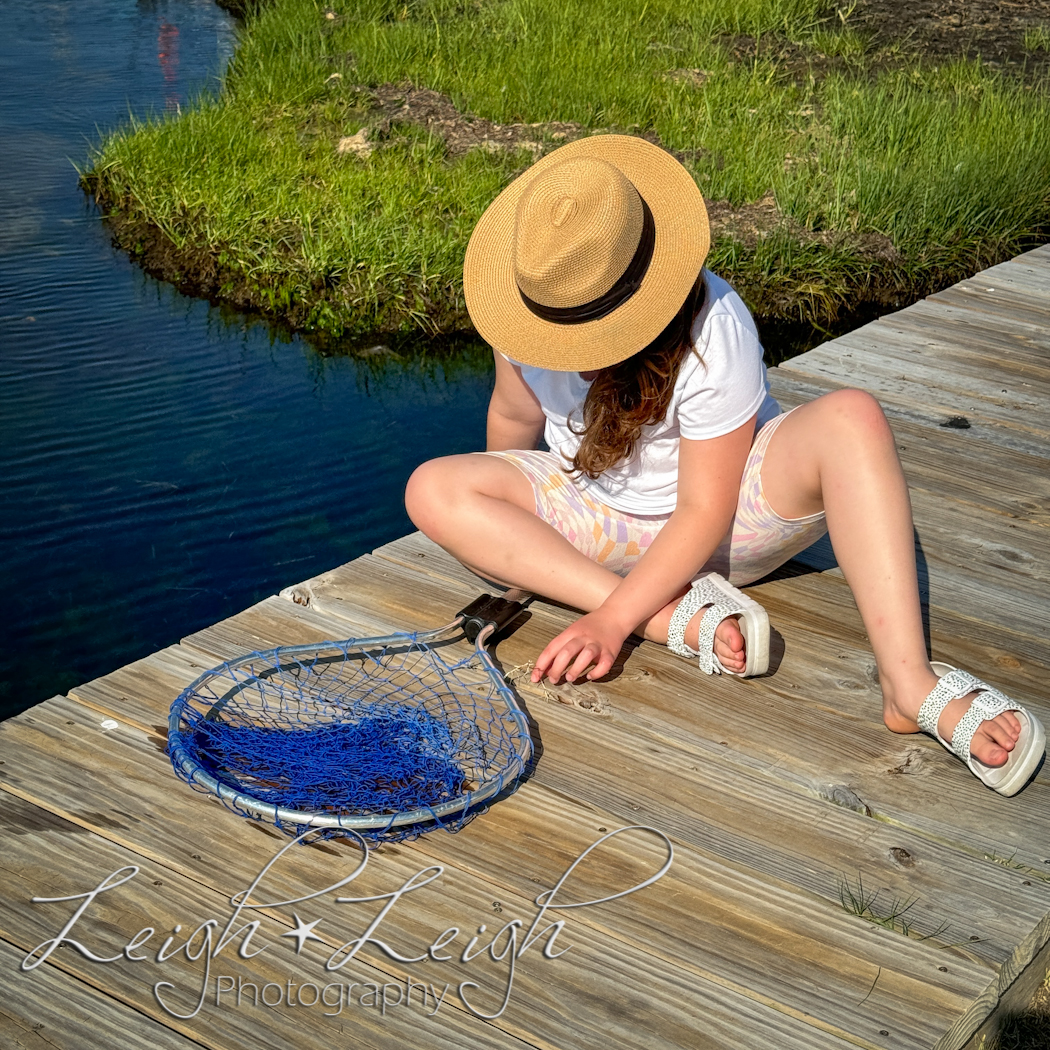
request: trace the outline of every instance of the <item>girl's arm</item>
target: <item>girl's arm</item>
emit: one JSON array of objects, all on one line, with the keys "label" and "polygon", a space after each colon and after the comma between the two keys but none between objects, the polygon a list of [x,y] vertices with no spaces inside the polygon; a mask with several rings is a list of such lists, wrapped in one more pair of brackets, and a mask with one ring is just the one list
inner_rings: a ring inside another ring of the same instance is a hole
[{"label": "girl's arm", "polygon": [[610,670],[627,636],[681,593],[685,586],[716,550],[734,517],[743,472],[754,435],[755,417],[729,434],[706,440],[680,439],[677,505],[669,520],[626,578],[614,590],[599,609],[584,616],[550,642],[538,658],[531,678],[538,682],[546,675],[555,683],[563,674],[571,682],[593,663],[587,679],[601,678]]},{"label": "girl's arm", "polygon": [[495,383],[488,410],[486,451],[503,451],[515,449],[536,449],[543,433],[545,417],[538,400],[523,378],[519,367],[509,362],[500,354],[494,351],[495,369]]}]

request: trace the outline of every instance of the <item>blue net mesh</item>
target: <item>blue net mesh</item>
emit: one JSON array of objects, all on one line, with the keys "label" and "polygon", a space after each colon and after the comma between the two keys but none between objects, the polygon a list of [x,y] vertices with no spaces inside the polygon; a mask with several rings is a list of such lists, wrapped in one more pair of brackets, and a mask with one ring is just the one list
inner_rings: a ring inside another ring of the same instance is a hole
[{"label": "blue net mesh", "polygon": [[174,702],[169,721],[169,750],[176,773],[195,787],[217,794],[226,805],[245,816],[269,821],[293,836],[315,826],[323,837],[347,834],[348,828],[373,841],[408,838],[439,826],[455,831],[522,772],[530,750],[527,726],[510,689],[486,652],[478,649],[450,663],[436,646],[406,635],[382,639],[382,646],[358,641],[291,647],[250,654],[203,675]]}]

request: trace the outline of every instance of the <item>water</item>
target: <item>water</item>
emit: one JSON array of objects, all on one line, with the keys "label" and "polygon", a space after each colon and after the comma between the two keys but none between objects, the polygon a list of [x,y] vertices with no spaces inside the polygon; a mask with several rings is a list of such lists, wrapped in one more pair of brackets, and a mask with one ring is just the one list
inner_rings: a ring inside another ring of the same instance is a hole
[{"label": "water", "polygon": [[14,712],[167,645],[285,586],[350,559],[410,530],[402,505],[403,484],[416,464],[435,455],[481,447],[490,376],[482,356],[468,354],[454,367],[439,363],[377,370],[350,358],[324,358],[298,339],[279,340],[263,325],[217,310],[150,279],[113,249],[98,215],[79,189],[72,162],[83,163],[96,136],[129,116],[184,105],[198,91],[213,85],[235,43],[235,24],[210,0],[54,0],[34,3],[0,0],[0,540],[0,578],[6,615],[0,639],[0,717]]}]

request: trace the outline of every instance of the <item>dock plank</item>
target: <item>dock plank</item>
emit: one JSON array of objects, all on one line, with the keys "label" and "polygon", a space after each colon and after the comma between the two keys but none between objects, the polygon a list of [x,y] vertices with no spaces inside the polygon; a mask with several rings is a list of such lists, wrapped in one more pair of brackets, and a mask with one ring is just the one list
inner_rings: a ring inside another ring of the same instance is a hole
[{"label": "dock plank", "polygon": [[919,302],[907,310],[855,331],[871,335],[873,327],[896,333],[917,335],[924,354],[940,361],[957,361],[965,365],[982,366],[987,375],[1018,375],[1021,379],[1031,377],[1044,385],[1050,372],[1050,333],[1043,324],[1032,324],[1018,318],[1013,311],[994,313],[977,308],[971,300],[962,305],[942,299],[932,298]]},{"label": "dock plank", "polygon": [[[930,638],[935,656],[957,665],[988,668],[987,675],[996,676],[1002,687],[1046,704],[1045,682],[1050,674],[1050,649],[1044,636],[1018,635],[997,624],[961,616],[955,609],[934,606],[928,610]],[[868,658],[871,652],[851,591],[840,573],[814,573],[792,561],[785,578],[775,574],[769,580],[756,584],[753,595],[769,605],[775,628],[793,622],[814,638],[834,647],[841,642],[865,650]],[[436,579],[476,586],[477,578],[421,533],[414,533],[376,549],[375,556],[426,574]],[[324,584],[318,585],[317,604],[324,604]]]},{"label": "dock plank", "polygon": [[924,380],[928,386],[942,390],[976,398],[1023,413],[1023,421],[1034,415],[1039,429],[1046,425],[1041,413],[1050,385],[1050,370],[1047,366],[1048,350],[1024,338],[1010,338],[1003,330],[982,332],[976,325],[950,324],[946,317],[931,318],[928,312],[894,318],[894,323],[875,322],[821,346],[819,354],[835,357],[857,369],[871,370],[873,357],[886,372]]},{"label": "dock plank", "polygon": [[[953,292],[964,297],[974,297],[970,300],[981,312],[1007,314],[1016,321],[1023,319],[1035,324],[1042,312],[1050,312],[1050,292],[1045,281],[1025,279],[1028,275],[1010,269],[993,274],[989,271],[984,271],[929,296],[930,301],[950,301]],[[1013,281],[1014,275],[1021,279],[1019,284]]]},{"label": "dock plank", "polygon": [[[697,738],[688,742],[699,749],[694,752],[680,740],[681,734],[677,728],[668,727],[664,737],[651,736],[648,741],[661,755],[670,744],[670,737],[675,737],[682,765],[701,766],[685,776],[687,781],[698,778],[707,784],[705,794],[713,796],[711,803],[727,809],[722,832],[726,835],[735,824],[750,822],[759,799],[767,799],[765,805],[769,813],[783,812],[785,805],[796,814],[804,810],[812,813],[811,822],[818,824],[829,819],[829,805],[791,790],[792,782],[775,783],[769,780],[769,770],[775,770],[783,775],[790,773],[790,756],[782,753],[776,755],[774,764],[766,760],[767,775],[760,777],[732,761],[732,757],[719,754],[719,748],[708,741],[703,748]],[[928,775],[944,775],[954,787],[954,797],[957,803],[961,790],[977,809],[968,823],[981,823],[982,817],[989,838],[1002,843],[1002,800],[981,788],[969,778],[964,777],[956,762],[938,748],[929,748],[932,768],[928,770]],[[599,740],[598,747],[612,747],[621,759],[625,750],[638,746],[637,741],[645,738],[645,726],[636,721],[622,728],[612,720],[600,720],[600,736],[596,737],[597,731],[588,734],[588,742],[594,737]],[[423,586],[418,585],[403,592],[402,599],[411,609],[405,608],[403,615],[405,623],[415,625],[409,616],[420,618],[426,615],[427,593]],[[546,705],[542,708],[532,705],[530,709],[534,717],[542,721],[545,746],[543,768],[549,768],[551,760],[546,736],[550,733],[549,723],[563,717],[562,705]],[[811,868],[815,851],[819,854],[819,849],[812,845],[789,860],[779,854],[777,862],[784,871],[798,871],[801,879],[809,879],[805,872]],[[706,700],[710,703],[710,717],[716,721],[723,713],[722,708],[730,705],[720,705],[712,699],[688,694],[677,697],[674,702],[683,705],[683,723],[690,715],[690,704],[696,705]],[[668,658],[664,652],[664,657],[673,670],[661,672],[659,696],[672,695],[670,684],[676,674],[684,675],[689,672],[687,664]],[[381,573],[374,579],[381,587],[385,602],[393,602],[400,587],[392,574]],[[828,899],[837,899],[838,887],[837,876],[832,876],[829,869],[818,890]],[[633,768],[638,777],[649,777],[654,759],[640,752]],[[524,634],[524,629],[501,644],[501,658],[508,663],[516,659],[515,639]],[[883,876],[894,882],[902,889],[909,881],[914,882],[914,876],[902,877],[888,862]],[[907,787],[921,797],[924,793],[924,786],[916,785],[907,777],[897,778],[887,777],[886,782],[895,784],[908,782]],[[365,583],[365,576],[357,572],[349,583],[358,594],[368,593]],[[1018,837],[1023,838],[1024,812],[1018,807],[1011,817],[1019,832]],[[1038,792],[1034,787],[1029,789],[1034,801],[1025,803],[1039,820],[1042,809],[1034,798]],[[952,889],[947,884],[937,888],[934,895],[942,899],[951,899]],[[748,691],[746,684],[740,692],[740,703],[745,704],[758,694]],[[571,737],[564,740],[564,748],[569,754],[580,747],[579,743],[573,743]],[[882,773],[886,773],[892,753],[882,753]],[[980,871],[996,869],[995,877],[999,877],[998,865],[978,863]],[[637,693],[642,688],[637,680],[629,686],[630,692]],[[1008,880],[1012,886],[1024,880],[1018,876],[1009,876]],[[964,914],[971,904],[959,902],[959,914]],[[776,698],[767,698],[761,705],[765,710]],[[944,882],[949,883],[958,878],[958,873],[945,877]],[[858,829],[847,834],[847,840],[860,834]],[[780,851],[779,843],[772,841],[768,847]],[[571,724],[579,731],[585,727],[576,721]],[[360,563],[353,563],[348,569],[360,570]],[[971,832],[968,826],[967,833],[977,840],[978,833]],[[722,682],[712,683],[711,689],[722,687]],[[612,690],[617,685],[614,681],[604,688]],[[527,651],[536,652],[534,643],[529,645]],[[771,818],[769,826],[771,832],[776,822]],[[868,820],[867,823],[882,827],[878,822]],[[884,730],[880,730],[884,739],[889,736]],[[741,859],[746,855],[745,851],[736,855]],[[195,643],[201,643],[200,636],[195,636]],[[645,669],[652,675],[650,663]],[[440,601],[440,595],[435,595],[434,602]],[[959,861],[970,863],[971,857]],[[672,760],[664,755],[665,764]],[[726,682],[725,689],[735,684]],[[925,793],[929,794],[929,786],[925,785]],[[558,790],[567,790],[562,783]],[[839,858],[839,871],[842,866],[842,858]],[[227,641],[221,640],[220,645],[225,646]],[[853,819],[850,815],[841,819]],[[664,700],[665,706],[672,701]],[[839,812],[832,810],[837,818]],[[599,689],[595,683],[592,688]]]},{"label": "dock plank", "polygon": [[1016,442],[1025,442],[1029,449],[1044,447],[1050,439],[1050,414],[1045,404],[1034,398],[1015,393],[1001,394],[1001,388],[988,381],[973,381],[961,389],[953,385],[942,369],[916,363],[906,366],[873,354],[865,356],[862,369],[840,344],[831,349],[812,351],[779,366],[784,372],[842,388],[855,387],[866,390],[880,400],[916,410],[938,424],[960,416],[971,422],[979,420],[995,432],[1007,432]]},{"label": "dock plank", "polygon": [[[937,495],[917,486],[911,494],[917,534],[922,601],[960,613],[975,621],[990,621],[1013,635],[1013,644],[1037,660],[1046,658],[1046,645],[1040,626],[1048,621],[1045,577],[1047,530],[1037,522],[1005,519],[982,512],[980,506],[957,501],[948,512]],[[826,541],[797,557],[799,561],[821,570],[835,566],[830,546]],[[816,395],[827,390],[811,384],[790,383],[796,396]],[[886,406],[892,426],[899,424],[892,407]],[[990,475],[973,466],[975,480]],[[786,385],[781,375],[776,381],[783,394]],[[1040,488],[1036,482],[1034,499],[1038,502]]]},{"label": "dock plank", "polygon": [[177,1033],[49,965],[41,967],[31,977],[17,973],[25,953],[0,940],[0,970],[5,976],[5,994],[0,1000],[0,1044],[8,1050],[83,1050],[84,1046],[118,1047],[122,1050],[196,1050],[202,1045]]},{"label": "dock plank", "polygon": [[[1046,458],[1048,454],[1047,442],[1021,431],[1003,427],[976,416],[966,416],[969,427],[963,431],[972,441],[1023,453],[1038,458]],[[884,397],[871,390],[878,399],[891,423],[902,421],[920,427],[950,429],[947,424],[952,417],[932,409],[916,391],[913,396],[900,398]],[[833,390],[848,388],[864,388],[863,377],[854,377],[852,382],[829,381],[800,373],[791,373],[779,366],[770,370],[771,384],[789,382],[796,394],[811,400]]]},{"label": "dock plank", "polygon": [[[1047,456],[1037,456],[1002,447],[974,437],[971,430],[950,429],[934,425],[921,425],[898,417],[891,420],[901,461],[911,490],[930,493],[938,500],[968,503],[983,510],[1044,526],[1050,525],[1050,461]],[[814,390],[802,386],[774,368],[770,373],[772,392],[785,411],[814,399]],[[988,484],[988,477],[995,477],[995,486]]]},{"label": "dock plank", "polygon": [[[1015,534],[1008,527],[990,542],[983,536],[971,539],[969,548],[948,529],[951,546],[942,552],[934,543],[923,542],[920,581],[933,620],[953,624],[964,636],[968,633],[991,642],[1002,634],[1002,650],[1023,654],[1026,658],[1045,664],[1048,654],[1045,637],[1039,633],[1039,624],[1046,620],[1040,580],[1029,581],[1029,593],[1014,589],[1014,559],[1024,567],[1031,565],[1039,575],[1044,575],[1042,557],[1029,547],[1030,537],[1025,533],[1025,547],[1011,542]],[[428,575],[481,588],[483,582],[419,536],[408,538],[402,556],[392,544],[380,549],[376,555],[410,568],[414,565],[427,566]],[[823,545],[820,558],[802,556],[804,563],[821,569],[836,565],[829,545]],[[975,581],[966,570],[976,559],[985,563],[981,579]],[[334,614],[342,607],[320,597],[321,586],[316,606]],[[995,559],[1009,561],[1011,568],[1000,573]],[[1044,545],[1041,534],[1035,534],[1035,551],[1041,551]],[[937,530],[921,526],[924,533]]]},{"label": "dock plank", "polygon": [[[956,807],[962,792],[973,810],[965,828],[969,847],[984,854],[1003,847],[1002,800],[964,773],[957,761],[933,741],[922,737],[895,737],[881,723],[881,706],[872,663],[851,598],[840,593],[839,604],[852,606],[855,629],[852,642],[839,640],[834,661],[827,661],[827,636],[795,628],[790,615],[783,628],[789,635],[791,662],[761,684],[717,677],[700,679],[695,669],[648,642],[633,651],[618,678],[552,692],[563,698],[583,694],[583,702],[599,699],[620,714],[629,709],[647,711],[681,738],[732,741],[733,760],[751,762],[764,773],[790,782],[795,788],[817,795],[843,777],[857,788],[873,811],[898,821],[918,820],[939,838],[958,834]],[[458,585],[458,602],[465,604],[474,592],[469,583],[426,583],[395,563],[389,571],[362,560],[312,581],[313,602],[345,610],[347,601],[373,597],[384,630],[392,622],[413,628],[440,623],[443,599]],[[530,622],[501,644],[499,652],[506,668],[529,661],[549,638],[571,620],[572,614],[544,605],[533,609],[550,623],[537,627]],[[1041,864],[1045,857],[1031,848],[1031,834],[1041,826],[1040,790],[1050,782],[1044,775],[1015,801],[1008,850],[1017,849],[1028,864]],[[1002,682],[1044,715],[1050,715],[1043,693],[1027,694],[1024,676],[1010,677],[1011,657],[1004,655]],[[204,634],[185,640],[227,654],[227,635]],[[788,724],[769,724],[770,704],[789,704],[794,713]],[[524,680],[519,685],[527,698],[537,695]],[[910,771],[905,777],[890,772],[902,766]],[[780,590],[790,593],[792,581],[784,581]],[[1029,673],[1028,684],[1038,684],[1037,674]],[[835,722],[827,718],[831,709],[841,717]],[[249,616],[240,622],[253,632]],[[672,707],[678,714],[668,723]],[[237,630],[231,621],[225,632]]]},{"label": "dock plank", "polygon": [[[148,927],[179,932],[184,923],[187,935],[207,918],[230,916],[229,893],[245,887],[231,884],[218,893],[203,880],[186,878],[168,865],[98,835],[14,794],[3,795],[5,821],[20,827],[20,834],[9,836],[0,864],[5,907],[0,910],[0,936],[25,954],[57,935],[73,910],[68,902],[29,904],[32,897],[57,898],[90,890],[111,873],[134,866],[139,871],[130,881],[96,898],[92,906],[92,918],[79,931],[96,955],[117,955],[136,932]],[[216,1007],[187,1018],[164,1011],[155,998],[152,985],[159,979],[173,983],[167,1002],[175,1013],[189,1014],[201,992],[202,968],[178,954],[160,966],[153,955],[137,962],[123,957],[101,966],[69,948],[52,953],[47,963],[91,987],[101,988],[125,1005],[209,1048],[265,1046],[330,1049],[332,1038],[342,1030],[355,1032],[355,1043],[382,1050],[404,1046],[419,1037],[418,1022],[407,1013],[359,1009],[352,1014],[352,1028],[324,1017],[322,1009],[264,1009],[244,1002],[243,1009]],[[233,950],[221,956],[222,973],[261,986],[269,984],[286,990],[288,980],[326,980],[317,950],[300,962],[288,942],[278,942],[271,923],[261,934],[268,948],[246,960]],[[526,1044],[461,1010],[441,1011],[442,1023],[426,1026],[428,1045],[458,1049],[464,1045],[523,1050]],[[386,984],[391,976],[358,958],[353,959],[353,976],[341,973],[333,979]],[[331,871],[319,886],[331,883]],[[311,967],[304,975],[293,967]],[[283,923],[292,926],[290,914]]]},{"label": "dock plank", "polygon": [[1034,255],[1029,259],[1019,258],[991,267],[980,274],[981,279],[987,281],[990,286],[1003,285],[1025,291],[1034,300],[1047,298],[1050,285],[1050,271],[1043,256]]},{"label": "dock plank", "polygon": [[927,302],[942,303],[964,309],[972,313],[979,313],[993,321],[1008,313],[1012,326],[1023,327],[1042,333],[1050,322],[1050,297],[1039,299],[1033,297],[1029,291],[1011,288],[1001,284],[998,288],[989,286],[984,282],[976,279],[958,284],[928,297]]},{"label": "dock plank", "polygon": [[[754,762],[749,763],[745,758],[727,752],[726,743],[703,738],[693,732],[687,741],[694,750],[688,753],[692,755],[691,761],[696,762],[698,754],[708,763],[720,761],[730,763],[741,762],[745,768],[754,767]],[[138,720],[158,719],[158,712],[166,701],[170,700],[171,692],[161,688],[152,696],[144,693],[138,698],[142,709]],[[704,698],[696,695],[686,695],[681,700],[681,705],[684,712],[683,726],[694,708],[700,705]],[[546,705],[539,707],[529,700],[534,716],[544,720],[550,715],[557,715],[560,710],[560,705]],[[113,693],[123,695],[129,692],[127,686],[115,674],[106,688],[111,689]],[[795,806],[798,800],[793,799],[788,803],[774,791],[771,804],[771,808],[781,805]],[[603,718],[594,732],[599,734],[599,739],[610,731],[607,722]],[[644,722],[634,719],[630,719],[628,732],[635,732],[644,726]],[[711,704],[711,716],[713,720],[718,718],[719,708],[717,704]],[[571,723],[576,729],[586,731],[587,723],[582,726],[577,722]],[[639,709],[645,709],[649,703],[644,700],[638,703]],[[949,773],[956,772],[950,762],[947,766]],[[662,738],[658,742],[661,747],[666,746],[666,742]],[[685,674],[690,672],[685,664],[681,664]],[[996,878],[1002,874],[993,866]],[[625,687],[634,691],[634,683]],[[676,736],[682,736],[681,732],[675,729]],[[572,750],[571,744],[566,744],[567,750]],[[744,801],[739,804],[746,807],[748,802]],[[187,680],[193,674],[187,671]],[[723,788],[723,792],[728,789],[728,785]],[[771,784],[768,790],[774,790]],[[99,686],[99,694],[103,687]]]},{"label": "dock plank", "polygon": [[[989,382],[993,390],[996,380],[1028,381],[1037,389],[1045,388],[1050,370],[1050,339],[1044,327],[1020,321],[1009,315],[997,314],[930,298],[896,314],[874,321],[815,348],[822,352],[845,345],[858,347],[881,359],[906,361],[919,366],[951,364],[953,373],[962,370],[968,377]],[[953,374],[941,377],[941,382],[958,378]]]}]

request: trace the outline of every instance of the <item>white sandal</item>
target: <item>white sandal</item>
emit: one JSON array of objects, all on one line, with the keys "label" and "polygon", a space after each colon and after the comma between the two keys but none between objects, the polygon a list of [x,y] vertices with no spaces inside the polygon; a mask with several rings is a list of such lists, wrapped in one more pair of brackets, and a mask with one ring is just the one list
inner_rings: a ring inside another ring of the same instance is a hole
[{"label": "white sandal", "polygon": [[[668,627],[668,649],[684,658],[698,658],[700,669],[708,674],[724,673],[745,677],[765,674],[769,667],[770,629],[768,617],[762,606],[735,587],[719,574],[713,572],[693,582],[691,589],[682,598],[671,617]],[[715,631],[719,623],[728,616],[740,616],[739,625],[745,640],[746,665],[743,672],[732,672],[723,667],[713,651]],[[709,607],[700,621],[698,649],[694,650],[685,643],[684,636],[688,624],[704,605]]]},{"label": "white sandal", "polygon": [[[923,702],[917,717],[920,728],[965,762],[972,772],[987,786],[1007,797],[1020,791],[1037,767],[1045,751],[1045,731],[1038,719],[1010,698],[969,673],[944,663],[935,662],[930,664],[940,680]],[[1014,711],[1021,723],[1021,733],[1006,762],[998,767],[988,766],[970,754],[971,739],[983,721],[994,718],[1006,711]],[[956,726],[950,743],[941,736],[937,727],[939,717],[948,703],[973,691],[979,692]]]}]

